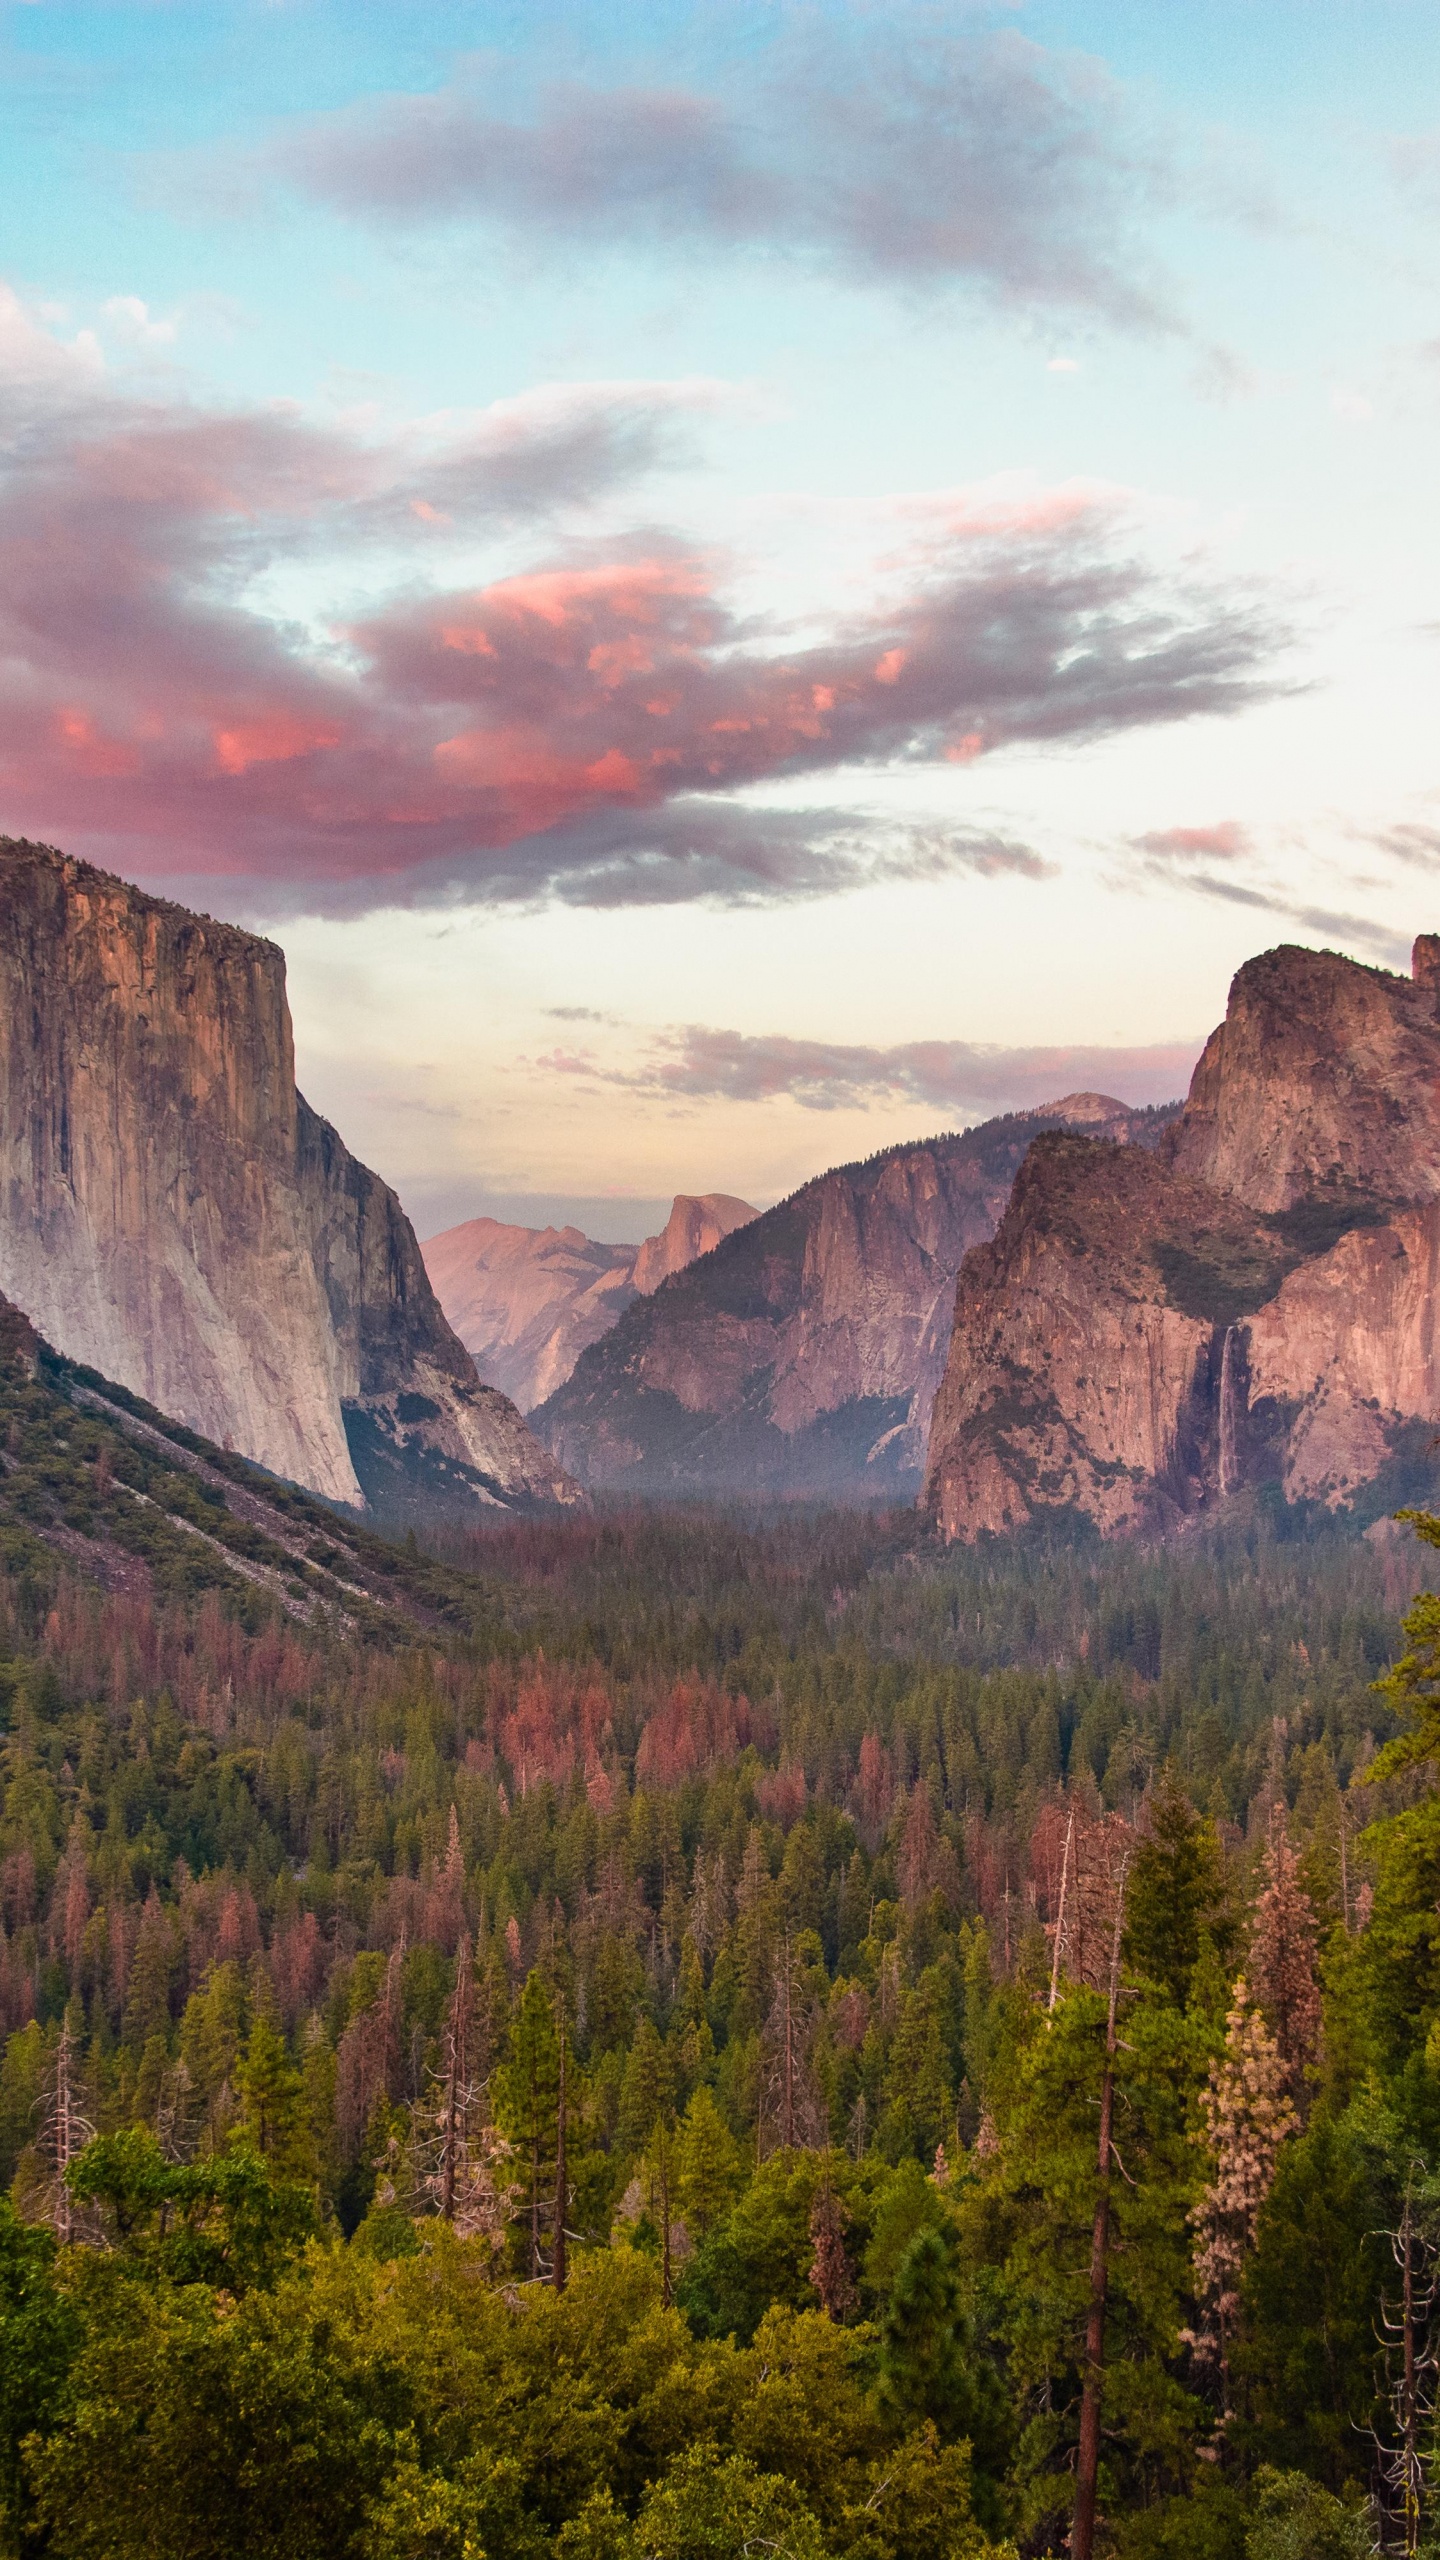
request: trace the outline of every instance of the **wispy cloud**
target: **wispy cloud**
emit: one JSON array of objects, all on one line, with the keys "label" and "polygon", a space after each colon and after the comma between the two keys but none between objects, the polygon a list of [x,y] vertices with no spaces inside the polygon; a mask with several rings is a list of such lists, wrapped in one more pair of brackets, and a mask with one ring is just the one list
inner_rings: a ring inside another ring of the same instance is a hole
[{"label": "wispy cloud", "polygon": [[1039,1106],[1074,1091],[1106,1091],[1136,1105],[1167,1101],[1184,1091],[1203,1044],[1201,1037],[1139,1047],[1053,1046],[1008,1047],[953,1041],[930,1041],[875,1047],[761,1035],[690,1025],[662,1034],[641,1064],[625,1069],[563,1052],[544,1062],[554,1069],[670,1099],[762,1102],[784,1097],[812,1110],[828,1111],[900,1102],[917,1102],[960,1117]]},{"label": "wispy cloud", "polygon": [[[1268,872],[1266,853],[1254,830],[1229,817],[1218,822],[1176,825],[1148,831],[1127,839],[1116,872],[1123,883],[1159,879],[1203,897],[1268,915],[1310,933],[1323,935],[1348,948],[1365,951],[1388,967],[1405,967],[1409,946],[1389,928],[1369,917],[1300,898]],[[1367,841],[1415,862],[1425,859],[1427,830],[1422,827],[1403,827],[1367,836]]]}]

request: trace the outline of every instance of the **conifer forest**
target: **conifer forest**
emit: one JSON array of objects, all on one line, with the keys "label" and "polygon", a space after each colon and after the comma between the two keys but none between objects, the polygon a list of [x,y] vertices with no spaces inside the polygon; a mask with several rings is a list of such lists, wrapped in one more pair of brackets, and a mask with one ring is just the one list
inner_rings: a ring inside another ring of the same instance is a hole
[{"label": "conifer forest", "polygon": [[[135,1450],[11,1363],[3,1387],[0,1917],[0,2511],[5,2551],[89,2560],[676,2560],[740,2550],[801,2560],[982,2560],[991,2553],[1302,2560],[1436,2548],[1440,2218],[1440,1602],[1425,1586],[1440,1527],[1425,1513],[1368,1532],[1259,1503],[1235,1525],[1148,1551],[1071,1537],[941,1551],[907,1514],[605,1508],[392,1551],[413,1615],[292,1609],[206,1548],[181,1571],[152,1524],[144,1576],[84,1569]],[[131,1549],[167,1506],[132,1507]]]}]

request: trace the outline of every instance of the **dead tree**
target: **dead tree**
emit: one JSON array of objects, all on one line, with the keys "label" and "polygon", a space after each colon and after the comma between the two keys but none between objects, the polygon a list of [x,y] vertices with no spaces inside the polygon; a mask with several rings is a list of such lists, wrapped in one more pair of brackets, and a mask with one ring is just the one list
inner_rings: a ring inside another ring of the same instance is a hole
[{"label": "dead tree", "polygon": [[1386,2236],[1400,2275],[1399,2299],[1383,2295],[1376,2329],[1386,2362],[1393,2435],[1388,2443],[1375,2434],[1379,2471],[1398,2510],[1406,2560],[1413,2560],[1420,2543],[1426,2485],[1426,2447],[1432,2441],[1437,2407],[1435,2317],[1440,2288],[1436,2237],[1416,2209],[1416,2164],[1410,2164],[1400,2221]]},{"label": "dead tree", "polygon": [[74,2086],[75,2052],[68,2012],[62,2021],[46,2108],[47,2146],[54,2165],[55,2176],[50,2218],[58,2240],[67,2246],[74,2236],[73,2202],[69,2182],[69,2171],[94,2131],[80,2111]]}]

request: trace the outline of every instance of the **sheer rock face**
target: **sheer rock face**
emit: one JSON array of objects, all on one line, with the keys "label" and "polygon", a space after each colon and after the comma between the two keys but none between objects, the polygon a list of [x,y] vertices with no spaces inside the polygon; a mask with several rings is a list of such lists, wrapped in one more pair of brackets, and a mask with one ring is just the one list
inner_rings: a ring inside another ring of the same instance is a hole
[{"label": "sheer rock face", "polygon": [[466,1504],[564,1494],[565,1482],[506,1400],[485,1387],[441,1313],[400,1203],[297,1094],[282,953],[269,942],[155,899],[46,847],[0,844],[0,1287],[65,1355],[93,1366],[205,1435],[336,1501],[445,1495]]},{"label": "sheer rock face", "polygon": [[1171,1160],[1179,1171],[1272,1213],[1325,1194],[1400,1202],[1440,1195],[1440,1039],[1435,980],[1426,957],[1432,937],[1422,937],[1421,977],[1408,980],[1332,955],[1283,946],[1244,965],[1232,984],[1226,1020],[1212,1036],[1197,1066],[1184,1114],[1170,1138]]},{"label": "sheer rock face", "polygon": [[677,1195],[663,1231],[643,1242],[635,1258],[633,1278],[636,1294],[649,1295],[665,1280],[714,1249],[726,1236],[753,1220],[758,1213],[750,1204],[729,1194]]},{"label": "sheer rock face", "polygon": [[947,1538],[969,1539],[1068,1508],[1110,1533],[1172,1525],[1250,1484],[1279,1480],[1288,1498],[1351,1501],[1419,1452],[1440,1412],[1435,1290],[1440,1264],[1440,939],[1421,937],[1411,981],[1327,955],[1282,948],[1247,965],[1235,978],[1227,1020],[1205,1048],[1184,1111],[1149,1159],[1079,1138],[1046,1139],[1031,1150],[994,1243],[968,1257],[960,1274],[949,1360],[934,1412],[924,1497]]},{"label": "sheer rock face", "polygon": [[945,1359],[956,1274],[967,1247],[993,1233],[1026,1147],[1040,1130],[1068,1117],[1071,1101],[1086,1124],[1155,1140],[1164,1115],[1134,1114],[1102,1097],[1085,1096],[829,1172],[725,1238],[715,1249],[630,1308],[532,1418],[560,1459],[585,1482],[643,1491],[812,1493],[833,1498],[913,1492],[918,1484],[931,1405]]},{"label": "sheer rock face", "polygon": [[427,1270],[447,1316],[484,1375],[526,1411],[551,1395],[571,1373],[582,1350],[606,1333],[638,1294],[647,1294],[758,1213],[748,1204],[725,1195],[678,1196],[662,1233],[639,1246],[596,1242],[574,1227],[534,1229],[479,1216],[429,1239],[423,1249]]}]

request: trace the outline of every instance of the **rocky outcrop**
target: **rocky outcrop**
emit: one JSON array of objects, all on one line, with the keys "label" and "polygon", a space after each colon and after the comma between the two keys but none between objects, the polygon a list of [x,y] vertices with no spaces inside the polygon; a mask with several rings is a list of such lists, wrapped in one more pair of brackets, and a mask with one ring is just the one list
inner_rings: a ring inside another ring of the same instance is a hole
[{"label": "rocky outcrop", "polygon": [[637,1295],[647,1293],[757,1214],[750,1205],[723,1194],[676,1198],[664,1231],[639,1246],[596,1242],[574,1227],[534,1229],[481,1216],[438,1234],[423,1246],[427,1272],[448,1318],[482,1374],[526,1411],[544,1400],[569,1377],[581,1352],[610,1329]]},{"label": "rocky outcrop", "polygon": [[1233,982],[1225,1021],[1211,1037],[1195,1071],[1184,1111],[1171,1136],[1170,1159],[1178,1170],[1265,1211],[1282,1212],[1304,1203],[1343,1214],[1348,1199],[1408,1201],[1440,1195],[1440,1029],[1429,937],[1421,937],[1418,975],[1407,980],[1336,955],[1282,947],[1245,964]]},{"label": "rocky outcrop", "polygon": [[46,847],[0,843],[0,1286],[63,1355],[94,1367],[207,1437],[336,1502],[400,1509],[440,1499],[465,1505],[574,1495],[508,1401],[484,1385],[440,1310],[400,1203],[297,1094],[282,953],[271,943],[159,900]]},{"label": "rocky outcrop", "polygon": [[1440,1416],[1435,1291],[1440,1243],[1440,940],[1422,936],[1409,981],[1329,954],[1282,948],[1249,963],[1235,978],[1226,1019],[1203,1052],[1186,1105],[1149,1160],[1080,1138],[1044,1139],[1030,1151],[995,1239],[962,1265],[946,1376],[935,1404],[924,1495],[946,1537],[968,1539],[1069,1510],[1110,1533],[1172,1526],[1255,1484],[1276,1481],[1290,1500],[1376,1500],[1423,1451]]},{"label": "rocky outcrop", "polygon": [[632,1283],[638,1295],[650,1295],[667,1279],[716,1248],[725,1237],[750,1222],[759,1214],[751,1204],[731,1195],[711,1194],[695,1196],[677,1195],[663,1231],[643,1242],[635,1258]]},{"label": "rocky outcrop", "polygon": [[611,1332],[582,1355],[571,1378],[531,1418],[565,1465],[585,1482],[647,1492],[809,1493],[835,1499],[912,1494],[918,1486],[932,1401],[944,1364],[957,1270],[967,1247],[993,1234],[1025,1150],[1040,1132],[1077,1117],[1119,1138],[1157,1140],[1168,1114],[1132,1112],[1102,1097],[1077,1096],[1037,1113],[1007,1117],[972,1131],[902,1147],[822,1176],[723,1240],[715,1250],[630,1307]]}]

